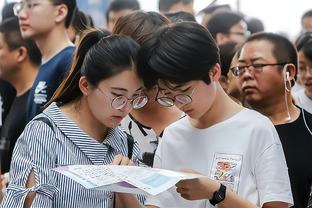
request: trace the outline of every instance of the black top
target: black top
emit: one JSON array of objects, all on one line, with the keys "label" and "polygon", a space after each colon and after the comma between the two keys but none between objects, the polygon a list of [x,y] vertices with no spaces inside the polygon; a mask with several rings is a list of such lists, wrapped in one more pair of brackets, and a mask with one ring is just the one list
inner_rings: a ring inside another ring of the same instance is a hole
[{"label": "black top", "polygon": [[9,171],[11,159],[14,147],[17,140],[20,135],[24,129],[24,128],[26,124],[26,107],[29,94],[30,90],[27,91],[27,92],[22,95],[15,98],[8,114],[2,128],[0,143],[1,159],[1,168],[2,174]]},{"label": "black top", "polygon": [[[291,123],[284,124],[275,126],[280,137],[289,171],[291,185],[294,201],[294,208],[306,208],[308,204],[309,196],[311,188],[312,176],[312,136],[310,131],[309,133],[309,128],[312,132],[312,115],[306,111],[302,111],[298,119]],[[305,125],[304,118],[305,118],[307,125]]]},{"label": "black top", "polygon": [[[14,88],[9,83],[5,81],[0,79],[0,111],[2,120],[1,123],[3,124],[8,113],[12,103],[16,95],[16,92]],[[0,125],[0,134],[1,132],[1,126],[3,125]]]}]

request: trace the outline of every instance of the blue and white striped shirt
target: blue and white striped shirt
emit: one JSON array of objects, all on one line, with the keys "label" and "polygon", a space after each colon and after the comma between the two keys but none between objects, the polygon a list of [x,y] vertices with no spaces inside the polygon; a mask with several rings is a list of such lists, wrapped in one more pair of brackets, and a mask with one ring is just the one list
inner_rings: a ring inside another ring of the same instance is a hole
[{"label": "blue and white striped shirt", "polygon": [[[87,190],[79,184],[64,176],[52,170],[59,166],[79,164],[83,164],[87,165],[94,164],[98,165],[103,164],[110,164],[115,156],[119,153],[127,157],[127,136],[120,128],[110,129],[106,138],[103,143],[99,143],[84,132],[71,120],[65,116],[56,104],[52,103],[44,112],[36,117],[47,117],[51,122],[53,129],[47,124],[39,120],[33,120],[28,124],[18,140],[15,147],[12,160],[10,174],[10,183],[5,194],[1,207],[18,208],[22,208],[26,195],[30,192],[35,192],[36,196],[31,207],[40,208],[47,208],[51,207],[56,208],[60,207],[75,208],[84,208],[88,207],[97,208],[112,208],[114,195],[112,192],[93,190]],[[32,170],[34,171],[36,185],[31,188],[25,188],[29,175]],[[133,149],[133,155],[132,160],[136,162],[138,158],[139,152],[136,142]]]}]

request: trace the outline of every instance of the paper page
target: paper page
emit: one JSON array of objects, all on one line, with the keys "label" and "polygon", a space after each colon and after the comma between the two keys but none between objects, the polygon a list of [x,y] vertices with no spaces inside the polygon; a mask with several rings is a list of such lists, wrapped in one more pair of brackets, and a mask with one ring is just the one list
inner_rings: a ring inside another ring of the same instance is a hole
[{"label": "paper page", "polygon": [[195,174],[185,173],[160,169],[156,169],[147,167],[127,166],[99,165],[74,165],[70,166],[60,167],[54,170],[74,180],[82,185],[88,189],[92,188],[110,191],[119,192],[139,194],[147,194],[156,195],[168,189],[173,186],[179,181],[183,179],[189,179],[201,177],[205,176]]}]

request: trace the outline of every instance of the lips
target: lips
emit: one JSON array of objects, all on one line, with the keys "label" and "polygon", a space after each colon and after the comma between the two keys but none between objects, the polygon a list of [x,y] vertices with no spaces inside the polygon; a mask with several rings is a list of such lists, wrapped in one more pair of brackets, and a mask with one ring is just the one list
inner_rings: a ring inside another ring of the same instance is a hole
[{"label": "lips", "polygon": [[258,90],[257,89],[257,88],[253,86],[243,86],[242,89],[242,91],[246,94],[252,93]]}]

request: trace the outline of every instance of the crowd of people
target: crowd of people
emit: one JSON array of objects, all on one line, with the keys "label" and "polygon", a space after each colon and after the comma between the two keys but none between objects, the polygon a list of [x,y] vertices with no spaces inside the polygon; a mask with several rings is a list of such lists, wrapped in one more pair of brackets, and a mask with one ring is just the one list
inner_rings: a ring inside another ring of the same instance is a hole
[{"label": "crowd of people", "polygon": [[[304,13],[301,20],[302,30],[294,42],[283,35],[266,31],[260,19],[248,17],[226,5],[211,4],[198,13],[203,17],[201,22],[197,22],[192,0],[159,0],[159,12],[142,11],[138,0],[112,0],[104,14],[107,23],[105,27],[96,27],[90,15],[80,10],[75,0],[24,0],[4,5],[0,27],[0,119],[1,207],[8,208],[48,207],[103,208],[202,208],[207,207],[232,208],[284,208],[288,207],[305,208],[310,206],[312,179],[312,151],[312,48],[312,9]],[[173,187],[155,196],[130,194],[88,189],[52,169],[67,165],[109,165],[107,164],[144,166],[177,171],[187,171],[206,176],[180,181]]]}]

